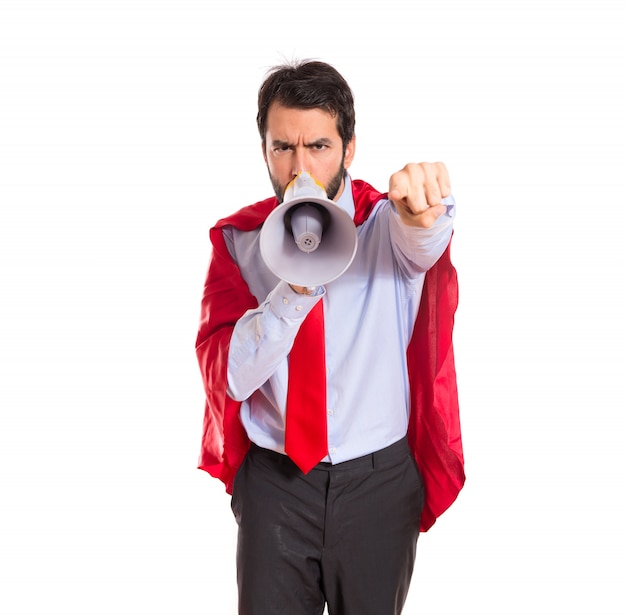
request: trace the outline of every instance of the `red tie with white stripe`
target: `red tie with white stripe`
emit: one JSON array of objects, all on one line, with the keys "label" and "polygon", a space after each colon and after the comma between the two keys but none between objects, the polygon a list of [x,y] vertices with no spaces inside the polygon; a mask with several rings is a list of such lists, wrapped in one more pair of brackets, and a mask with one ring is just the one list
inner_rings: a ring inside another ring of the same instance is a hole
[{"label": "red tie with white stripe", "polygon": [[305,474],[328,454],[327,436],[326,377],[324,324],[323,300],[321,298],[302,323],[294,341],[289,357],[289,376],[286,412],[285,452]]}]

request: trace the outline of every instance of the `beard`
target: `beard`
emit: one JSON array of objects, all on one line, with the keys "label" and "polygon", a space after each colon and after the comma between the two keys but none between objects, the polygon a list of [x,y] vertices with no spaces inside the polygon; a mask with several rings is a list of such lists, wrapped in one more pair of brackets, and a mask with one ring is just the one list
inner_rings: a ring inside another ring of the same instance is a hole
[{"label": "beard", "polygon": [[[325,188],[328,200],[334,200],[342,184],[346,171],[344,167],[344,159],[343,156],[337,172],[331,179]],[[276,178],[272,176],[268,169],[270,179],[279,204],[283,202],[288,183],[286,186],[282,186]]]}]

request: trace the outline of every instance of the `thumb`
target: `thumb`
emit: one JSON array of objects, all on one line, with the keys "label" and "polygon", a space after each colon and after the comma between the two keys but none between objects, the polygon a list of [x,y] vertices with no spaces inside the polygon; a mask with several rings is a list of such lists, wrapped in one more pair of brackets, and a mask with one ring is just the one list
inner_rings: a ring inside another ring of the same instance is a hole
[{"label": "thumb", "polygon": [[402,203],[406,203],[409,196],[409,192],[407,186],[399,182],[395,182],[390,185],[388,194],[388,198],[395,203],[399,204]]}]

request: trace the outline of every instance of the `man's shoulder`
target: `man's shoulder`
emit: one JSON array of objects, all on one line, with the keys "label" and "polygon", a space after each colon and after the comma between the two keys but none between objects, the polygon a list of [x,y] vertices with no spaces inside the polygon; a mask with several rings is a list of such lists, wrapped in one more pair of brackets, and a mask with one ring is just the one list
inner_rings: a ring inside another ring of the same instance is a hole
[{"label": "man's shoulder", "polygon": [[388,196],[384,193],[380,192],[364,180],[356,179],[352,179],[352,190],[355,208],[355,223],[358,225],[362,224],[369,216],[376,204]]},{"label": "man's shoulder", "polygon": [[276,207],[277,203],[276,197],[270,197],[244,207],[232,214],[218,221],[215,226],[217,228],[222,228],[226,226],[232,226],[240,230],[245,231],[253,230],[262,224],[272,210]]}]

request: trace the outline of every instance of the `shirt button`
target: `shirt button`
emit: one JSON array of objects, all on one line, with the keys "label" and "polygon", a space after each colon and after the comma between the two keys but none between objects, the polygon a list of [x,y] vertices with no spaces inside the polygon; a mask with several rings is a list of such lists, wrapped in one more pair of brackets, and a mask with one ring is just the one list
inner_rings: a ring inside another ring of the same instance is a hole
[{"label": "shirt button", "polygon": [[331,454],[332,453],[336,453],[337,449],[334,447],[330,449]]},{"label": "shirt button", "polygon": [[334,410],[332,409],[328,409],[327,412],[329,416],[333,416],[334,414]]},{"label": "shirt button", "polygon": [[290,302],[289,301],[286,297],[283,297],[283,301],[282,299],[284,305],[286,305]]},{"label": "shirt button", "polygon": [[296,306],[295,310],[297,311],[301,311],[303,308],[303,306],[299,305],[297,306]]}]

